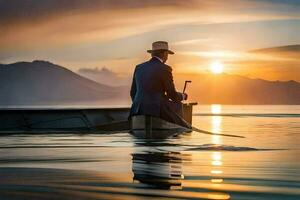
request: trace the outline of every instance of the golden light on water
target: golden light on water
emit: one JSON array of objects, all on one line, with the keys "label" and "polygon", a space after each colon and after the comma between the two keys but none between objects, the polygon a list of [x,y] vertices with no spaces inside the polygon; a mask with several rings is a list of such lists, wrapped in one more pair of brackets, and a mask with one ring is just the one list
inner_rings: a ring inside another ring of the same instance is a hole
[{"label": "golden light on water", "polygon": [[210,66],[210,71],[215,74],[219,74],[223,73],[224,69],[224,67],[223,63],[222,63],[219,61],[215,61],[211,63]]},{"label": "golden light on water", "polygon": [[[219,175],[223,174],[222,166],[223,164],[222,160],[222,156],[221,152],[212,152],[211,158],[212,158],[211,164],[212,168],[210,172],[213,175]],[[222,178],[215,177],[211,179],[211,182],[215,184],[224,182]]]},{"label": "golden light on water", "polygon": [[212,163],[213,166],[221,166],[222,164],[222,162],[217,160],[213,160]]},{"label": "golden light on water", "polygon": [[224,172],[221,170],[211,170],[211,173],[214,174],[222,174]]},{"label": "golden light on water", "polygon": [[211,158],[212,156],[212,160],[219,161],[223,158],[222,157],[221,152],[213,152]]},{"label": "golden light on water", "polygon": [[[222,126],[221,128],[222,122],[222,117],[220,116],[212,116],[211,121],[211,131],[214,133],[220,133],[222,130]],[[214,104],[212,105],[211,106],[211,113],[215,115],[216,114],[220,114],[222,111],[222,106],[218,104]],[[221,139],[222,139],[221,137],[217,135],[213,135],[212,138],[212,144],[216,144],[218,145],[222,143]]]},{"label": "golden light on water", "polygon": [[222,183],[223,181],[223,179],[211,179],[211,182],[214,183]]},{"label": "golden light on water", "polygon": [[[222,165],[223,165],[222,158],[222,153],[220,152],[216,152],[216,151],[211,153],[211,165],[212,167],[210,172],[213,176],[212,180],[211,178],[211,183],[214,185],[223,183],[223,179],[220,177],[216,177],[214,176],[223,174]],[[217,104],[213,104],[212,106],[211,104],[211,112],[213,115],[211,118],[211,130],[212,132],[217,134],[222,132],[222,117],[217,114],[222,114],[222,106]],[[221,136],[217,135],[212,135],[211,142],[212,140],[212,144],[217,145],[222,145],[222,140]]]}]

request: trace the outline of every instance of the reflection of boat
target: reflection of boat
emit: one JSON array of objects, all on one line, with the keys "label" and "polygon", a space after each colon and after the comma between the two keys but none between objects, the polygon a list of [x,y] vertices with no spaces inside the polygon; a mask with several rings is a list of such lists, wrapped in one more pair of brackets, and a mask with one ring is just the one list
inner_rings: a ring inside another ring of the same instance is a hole
[{"label": "reflection of boat", "polygon": [[176,187],[181,187],[181,181],[183,178],[181,166],[182,162],[181,154],[173,152],[147,152],[143,153],[138,153],[132,154],[132,158],[133,162],[132,169],[134,175],[133,180],[136,180],[144,184],[151,185],[151,186],[163,189],[170,189]]},{"label": "reflection of boat", "polygon": [[[186,132],[190,132],[191,130],[192,129],[181,126],[177,124],[171,123],[162,119],[149,116],[140,115],[138,116],[134,116],[132,117],[131,128],[131,132],[134,136],[142,138],[165,138],[173,135],[179,133]],[[190,103],[188,104],[183,104],[183,119],[191,125],[192,125],[192,109],[195,104],[196,106],[196,103]]]}]

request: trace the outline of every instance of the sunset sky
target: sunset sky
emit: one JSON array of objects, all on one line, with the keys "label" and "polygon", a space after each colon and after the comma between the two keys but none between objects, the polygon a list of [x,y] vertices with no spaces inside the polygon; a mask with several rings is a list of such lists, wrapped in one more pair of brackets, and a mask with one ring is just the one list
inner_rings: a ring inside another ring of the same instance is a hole
[{"label": "sunset sky", "polygon": [[[300,82],[300,0],[213,0],[209,1],[193,0],[97,0],[21,0],[0,0],[0,63],[10,63],[19,61],[46,60],[67,67],[75,72],[82,68],[106,67],[117,73],[130,75],[135,65],[150,57],[145,51],[150,48],[153,41],[160,40],[167,40],[176,54],[170,57],[168,64],[173,66],[175,73],[210,73],[211,63],[218,62],[224,64],[224,73],[244,75],[250,77],[271,80],[296,80]],[[286,47],[284,48],[254,51],[260,49],[278,47],[288,45],[299,45],[293,48]]]}]

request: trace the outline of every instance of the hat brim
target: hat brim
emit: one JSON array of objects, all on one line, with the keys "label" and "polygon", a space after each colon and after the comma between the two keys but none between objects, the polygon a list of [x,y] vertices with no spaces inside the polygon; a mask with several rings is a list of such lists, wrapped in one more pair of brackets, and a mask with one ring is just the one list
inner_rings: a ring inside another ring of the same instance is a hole
[{"label": "hat brim", "polygon": [[163,50],[168,52],[168,54],[173,54],[171,55],[175,54],[173,51],[169,50],[161,49],[157,49],[159,50],[147,50],[148,53],[150,53],[158,51],[162,51]]}]

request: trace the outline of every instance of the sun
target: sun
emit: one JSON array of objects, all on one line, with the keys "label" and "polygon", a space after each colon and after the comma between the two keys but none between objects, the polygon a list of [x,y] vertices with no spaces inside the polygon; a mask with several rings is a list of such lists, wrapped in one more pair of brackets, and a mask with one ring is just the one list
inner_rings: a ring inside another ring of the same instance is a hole
[{"label": "sun", "polygon": [[224,69],[224,65],[220,62],[219,61],[215,61],[211,63],[210,66],[210,71],[215,74],[219,74],[223,73]]}]

